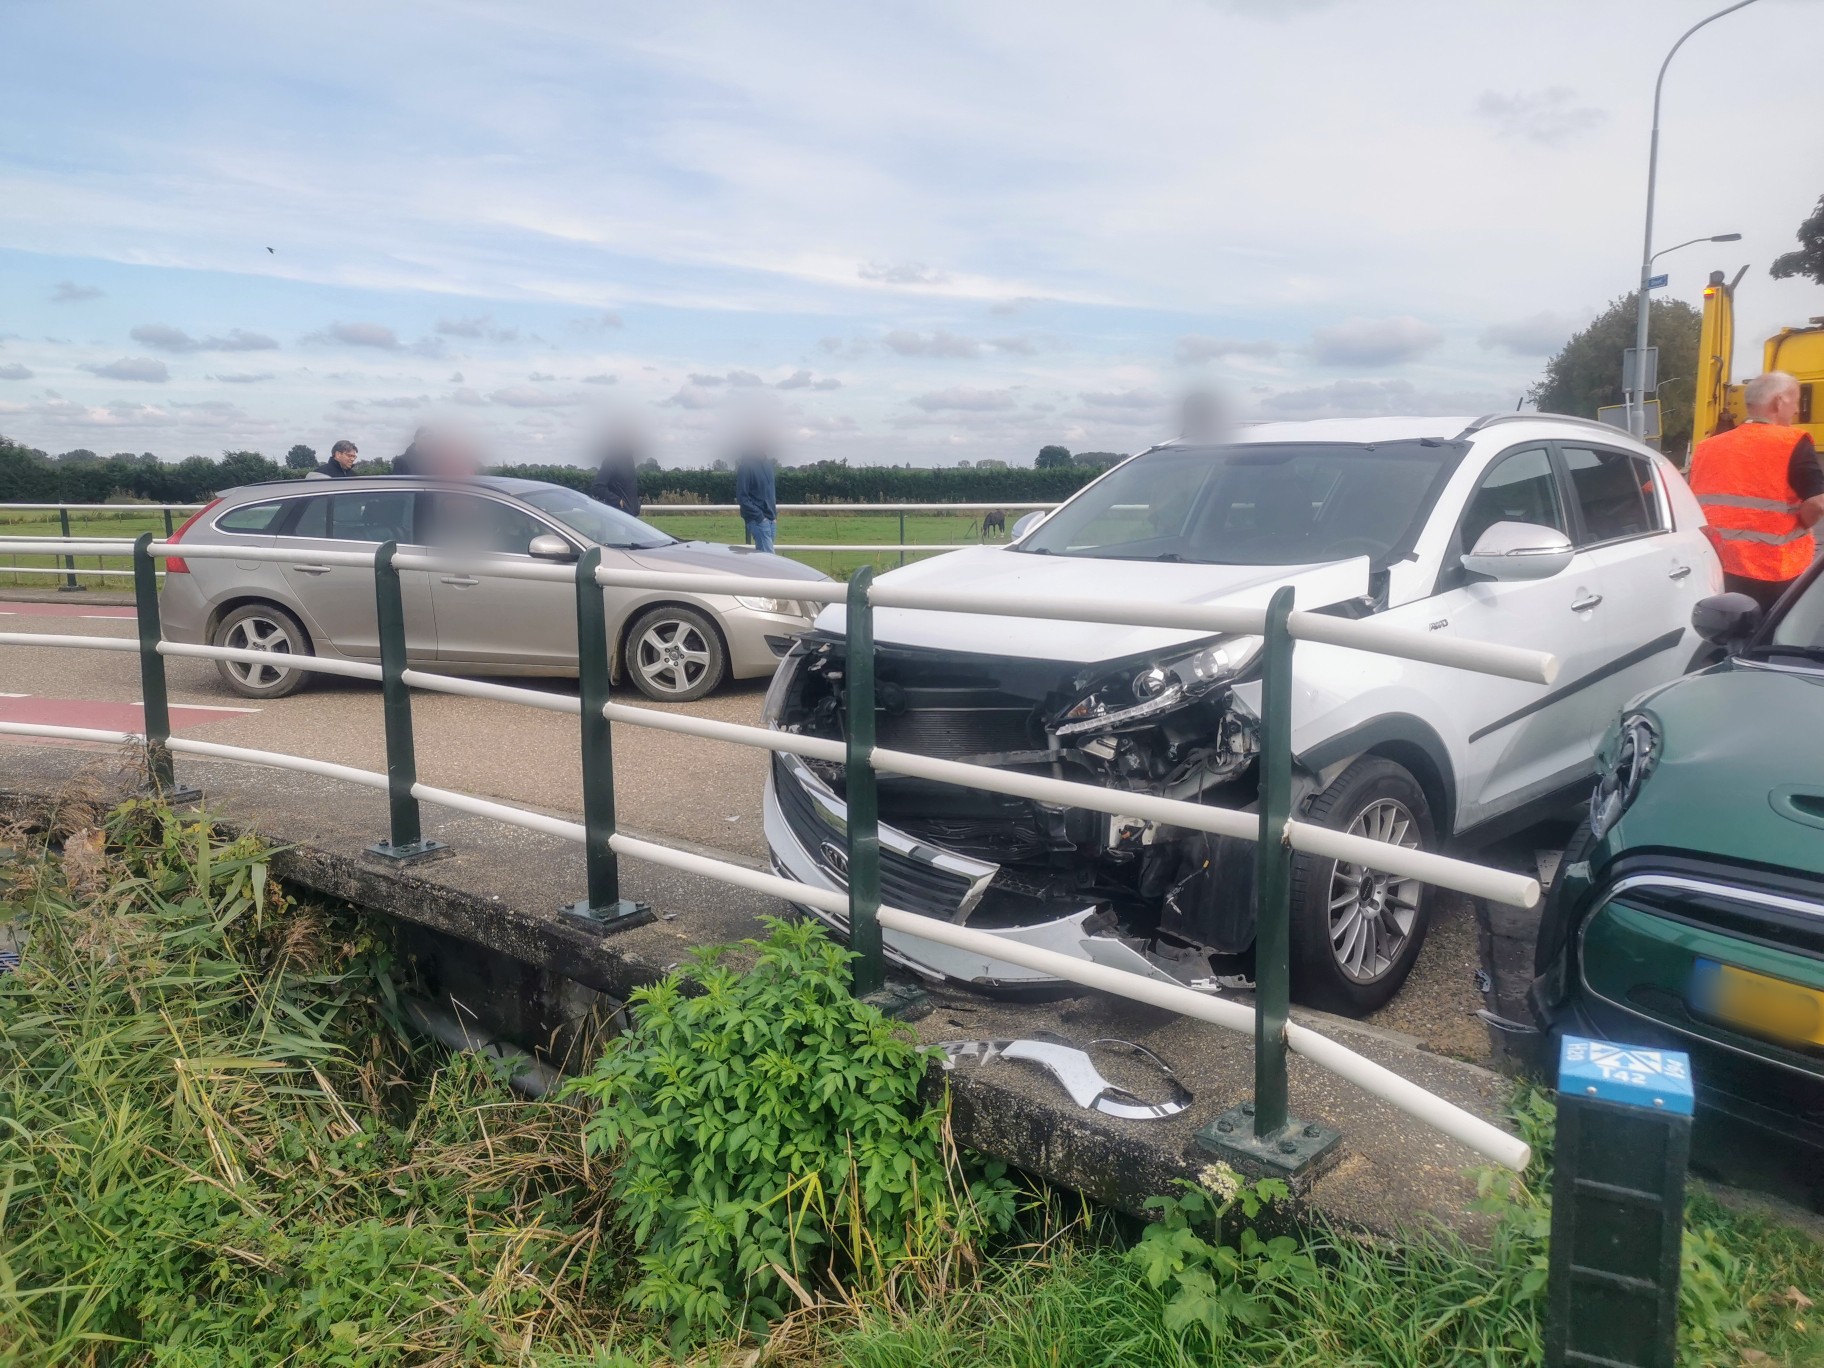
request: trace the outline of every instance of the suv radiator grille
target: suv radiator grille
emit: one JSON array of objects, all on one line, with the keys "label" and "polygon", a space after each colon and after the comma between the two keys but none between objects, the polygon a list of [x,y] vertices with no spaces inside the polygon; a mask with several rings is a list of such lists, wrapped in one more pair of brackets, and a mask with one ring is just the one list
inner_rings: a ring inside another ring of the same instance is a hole
[{"label": "suv radiator grille", "polygon": [[[954,915],[973,884],[966,875],[944,870],[883,846],[880,851],[882,901],[887,905],[947,919]],[[844,836],[826,824],[812,796],[799,784],[779,757],[775,757],[773,775],[782,814],[798,841],[832,877],[846,884],[846,878],[836,869],[822,849],[825,842],[846,850]]]},{"label": "suv radiator grille", "polygon": [[950,709],[911,709],[899,714],[877,713],[877,743],[884,748],[943,759],[1026,750],[1045,744],[1031,739],[1028,728],[1031,709]]}]

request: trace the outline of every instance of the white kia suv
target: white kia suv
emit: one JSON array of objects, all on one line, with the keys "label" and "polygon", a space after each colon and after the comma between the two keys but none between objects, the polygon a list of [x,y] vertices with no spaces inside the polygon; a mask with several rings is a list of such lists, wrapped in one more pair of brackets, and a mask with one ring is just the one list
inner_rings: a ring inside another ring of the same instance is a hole
[{"label": "white kia suv", "polygon": [[[1023,519],[1011,544],[945,554],[882,576],[895,584],[1007,594],[1262,606],[1280,585],[1295,586],[1297,607],[1551,652],[1561,665],[1548,687],[1308,642],[1296,645],[1293,736],[1297,812],[1304,820],[1425,849],[1474,848],[1584,794],[1603,727],[1630,696],[1682,674],[1705,646],[1689,627],[1693,604],[1722,586],[1697,502],[1668,460],[1606,425],[1542,414],[1477,418],[1386,418],[1255,425],[1221,446],[1171,441],[1125,461],[1050,514]],[[923,611],[876,612],[878,740],[885,747],[1243,809],[1256,802],[1260,639]],[[880,776],[883,901],[1011,938],[1141,971],[1194,980],[1252,946],[1253,843],[931,782]],[[1294,992],[1309,1005],[1360,1014],[1386,1003],[1410,972],[1426,929],[1426,889],[1417,882],[1300,854],[1293,869]],[[844,887],[844,786],[841,766],[777,754],[764,805],[774,867],[787,878],[829,890]],[[777,672],[766,703],[769,726],[834,739],[843,734],[844,609],[827,607]],[[1009,992],[1057,993],[1057,979],[889,931],[889,956],[917,972]]]}]

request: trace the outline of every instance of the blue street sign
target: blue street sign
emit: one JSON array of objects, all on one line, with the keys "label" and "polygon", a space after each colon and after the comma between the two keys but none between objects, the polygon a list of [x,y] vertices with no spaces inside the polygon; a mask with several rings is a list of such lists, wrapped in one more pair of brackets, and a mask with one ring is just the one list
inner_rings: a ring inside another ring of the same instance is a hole
[{"label": "blue street sign", "polygon": [[1659,274],[1648,278],[1647,285],[1649,290],[1666,287],[1669,280],[1669,275],[1665,274]]},{"label": "blue street sign", "polygon": [[1569,1095],[1579,1094],[1626,1105],[1690,1116],[1694,1102],[1688,1056],[1684,1052],[1615,1044],[1566,1035],[1561,1042],[1559,1092]]}]

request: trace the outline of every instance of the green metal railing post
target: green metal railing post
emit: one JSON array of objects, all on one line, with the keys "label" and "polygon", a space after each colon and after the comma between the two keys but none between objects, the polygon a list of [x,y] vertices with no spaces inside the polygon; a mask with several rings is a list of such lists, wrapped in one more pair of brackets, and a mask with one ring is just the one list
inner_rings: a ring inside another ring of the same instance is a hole
[{"label": "green metal railing post", "polygon": [[1291,804],[1291,728],[1293,644],[1287,626],[1296,591],[1286,585],[1275,592],[1267,609],[1264,648],[1259,799],[1260,829],[1257,845],[1256,1020],[1254,1133],[1257,1140],[1275,1137],[1287,1122],[1287,1061],[1286,1022],[1289,1003],[1289,935],[1291,852],[1283,834]]},{"label": "green metal railing post", "polygon": [[[66,582],[58,587],[60,592],[83,592],[86,588],[78,582],[75,573],[76,563],[74,554],[65,554]],[[72,537],[68,508],[60,506],[58,511],[61,537],[67,541]]]},{"label": "green metal railing post", "polygon": [[169,540],[174,532],[174,522],[171,508],[167,506],[162,509],[165,540]]},{"label": "green metal railing post", "polygon": [[601,560],[601,548],[592,546],[578,559],[575,580],[582,784],[588,897],[562,909],[565,913],[587,919],[605,929],[624,929],[654,920],[649,906],[621,897],[617,857],[611,843],[616,827],[611,724],[603,711],[611,697],[611,663],[604,591],[595,576]]},{"label": "green metal railing post", "polygon": [[907,544],[906,533],[906,513],[902,508],[898,513],[899,535],[899,543],[902,548],[898,556],[898,566],[903,567],[906,561],[904,548]]},{"label": "green metal railing post", "polygon": [[876,734],[874,637],[869,589],[874,575],[871,566],[858,567],[848,582],[846,623],[847,653],[845,672],[846,741],[845,799],[847,812],[847,870],[851,948],[855,953],[852,992],[859,998],[881,991],[885,983],[881,932],[879,924],[880,886],[877,780],[870,762]]},{"label": "green metal railing post", "polygon": [[153,792],[172,802],[193,801],[201,796],[197,789],[177,787],[169,745],[170,723],[167,680],[163,655],[158,650],[162,635],[155,562],[149,550],[153,534],[143,533],[135,541],[133,551],[133,571],[141,685],[143,722],[149,783]]},{"label": "green metal railing post", "polygon": [[423,838],[418,801],[412,791],[417,781],[410,690],[402,678],[407,665],[405,619],[399,576],[393,562],[398,545],[389,541],[377,547],[373,566],[377,625],[380,652],[389,803],[389,839],[366,847],[369,853],[400,863],[415,862],[447,850],[446,844]]},{"label": "green metal railing post", "polygon": [[1255,876],[1256,910],[1255,958],[1256,998],[1255,1086],[1253,1099],[1229,1110],[1196,1136],[1199,1145],[1254,1170],[1295,1177],[1306,1173],[1340,1141],[1339,1132],[1316,1123],[1304,1124],[1289,1117],[1287,1072],[1292,851],[1284,833],[1292,808],[1292,767],[1293,639],[1288,628],[1296,590],[1286,585],[1275,591],[1265,614],[1262,677],[1258,799],[1259,821]]}]

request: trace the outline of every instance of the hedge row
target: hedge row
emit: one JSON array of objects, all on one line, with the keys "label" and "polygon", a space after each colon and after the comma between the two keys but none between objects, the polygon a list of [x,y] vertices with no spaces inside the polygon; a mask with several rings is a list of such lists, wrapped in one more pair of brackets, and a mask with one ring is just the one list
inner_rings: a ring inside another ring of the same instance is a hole
[{"label": "hedge row", "polygon": [[[149,455],[58,461],[0,437],[0,502],[97,503],[124,497],[163,503],[195,503],[231,487],[302,476],[255,452],[230,452],[217,461],[195,456],[174,464],[161,463]],[[781,503],[993,503],[1052,502],[1066,498],[1099,473],[1093,468],[916,468],[851,466],[834,461],[779,469],[776,494]],[[726,470],[645,470],[640,473],[641,496],[649,502],[735,503],[735,474]],[[520,465],[493,467],[493,473],[586,488],[593,472],[570,466]],[[362,462],[356,469],[363,474],[386,474],[386,461]]]}]

